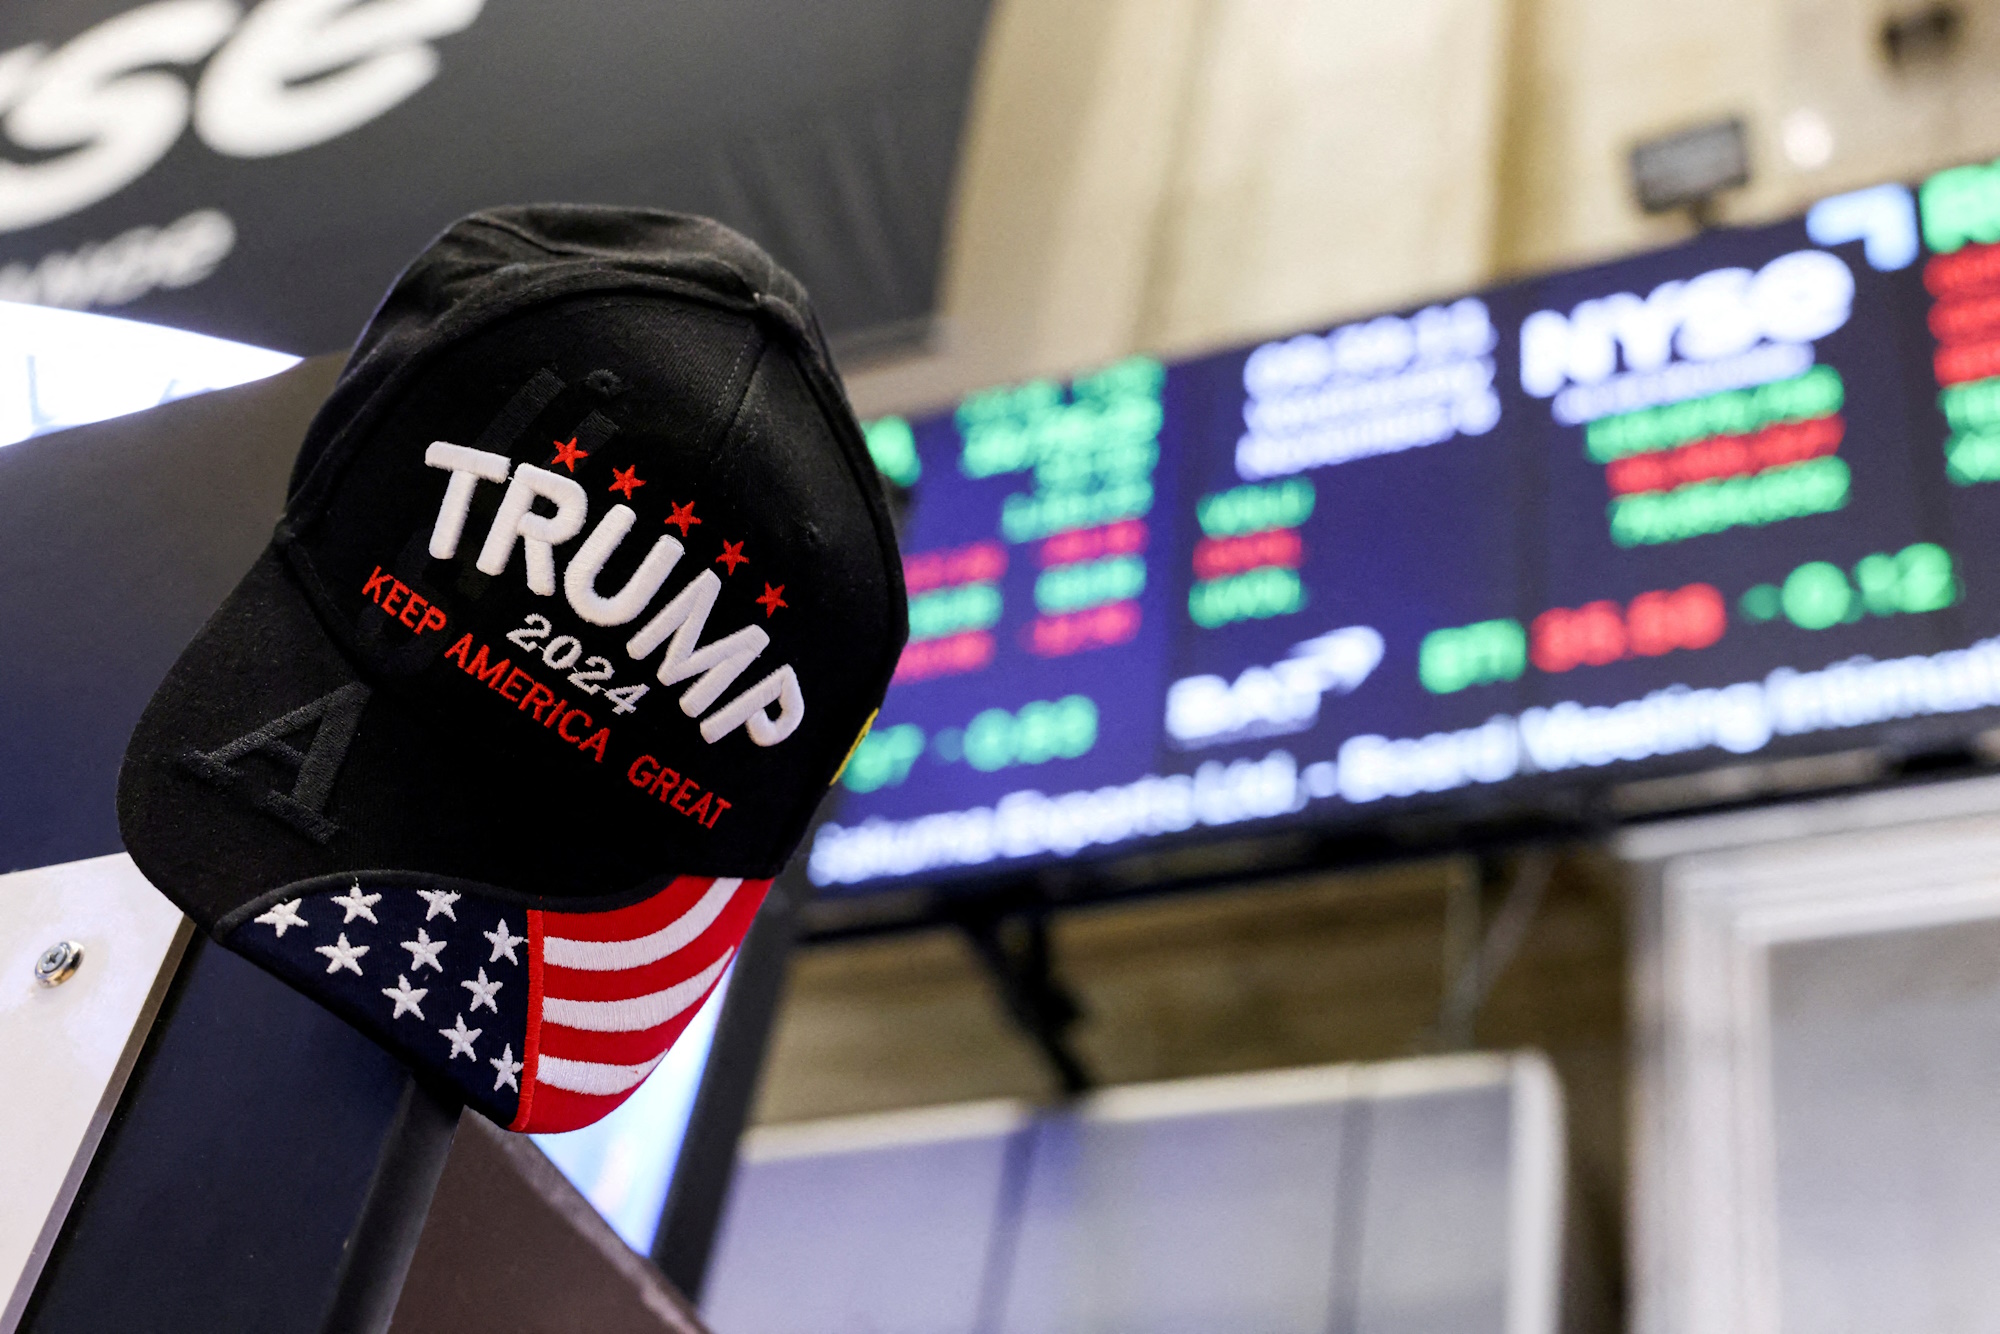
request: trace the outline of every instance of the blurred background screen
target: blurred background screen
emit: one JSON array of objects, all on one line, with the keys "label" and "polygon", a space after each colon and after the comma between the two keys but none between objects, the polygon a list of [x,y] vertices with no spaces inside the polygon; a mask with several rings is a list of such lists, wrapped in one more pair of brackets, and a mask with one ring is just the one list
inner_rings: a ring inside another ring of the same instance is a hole
[{"label": "blurred background screen", "polygon": [[1184,361],[1132,358],[1068,382],[1038,380],[971,395],[950,412],[870,423],[881,467],[916,493],[905,545],[913,632],[881,718],[845,773],[846,802],[812,847],[811,877],[828,889],[984,874],[1225,827],[1353,823],[1426,802],[1470,816],[1606,780],[1684,772],[1742,756],[1850,748],[1891,728],[1903,743],[1967,732],[2000,697],[2000,571],[1988,546],[2000,455],[2000,253],[1985,166],[1833,196],[1792,222],[1709,232],[1673,248]]}]

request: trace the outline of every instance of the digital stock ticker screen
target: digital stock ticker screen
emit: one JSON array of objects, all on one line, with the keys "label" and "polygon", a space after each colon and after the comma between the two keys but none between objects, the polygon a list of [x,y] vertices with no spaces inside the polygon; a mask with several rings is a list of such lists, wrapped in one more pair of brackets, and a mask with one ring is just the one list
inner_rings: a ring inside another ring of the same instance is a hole
[{"label": "digital stock ticker screen", "polygon": [[871,450],[915,496],[904,539],[912,634],[881,715],[844,770],[842,803],[811,845],[810,877],[826,891],[1004,873],[1055,858],[1129,850],[1154,840],[1311,824],[1338,827],[1425,802],[1436,808],[1865,743],[1889,735],[1990,727],[2000,693],[2000,163],[1841,195],[1784,224],[1709,232],[1673,249],[1176,363],[1136,357],[1076,378],[993,388],[934,416],[869,423]]}]

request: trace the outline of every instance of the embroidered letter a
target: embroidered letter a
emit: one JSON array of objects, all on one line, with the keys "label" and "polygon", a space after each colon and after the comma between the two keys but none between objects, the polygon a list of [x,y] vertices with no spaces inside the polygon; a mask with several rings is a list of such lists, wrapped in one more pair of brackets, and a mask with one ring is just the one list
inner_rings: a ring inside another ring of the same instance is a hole
[{"label": "embroidered letter a", "polygon": [[[327,843],[339,829],[324,813],[336,776],[346,756],[371,690],[357,681],[332,692],[208,753],[189,748],[177,757],[182,768],[218,787],[245,797],[256,808],[280,820],[319,844]],[[260,751],[267,759],[296,775],[289,793],[262,784],[256,776],[236,767],[236,763]],[[304,753],[284,739],[315,725],[316,729]]]}]

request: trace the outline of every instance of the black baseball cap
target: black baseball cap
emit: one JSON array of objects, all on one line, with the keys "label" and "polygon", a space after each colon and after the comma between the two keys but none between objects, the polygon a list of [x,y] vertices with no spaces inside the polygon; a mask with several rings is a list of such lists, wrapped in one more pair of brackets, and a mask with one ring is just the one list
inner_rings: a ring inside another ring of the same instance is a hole
[{"label": "black baseball cap", "polygon": [[565,1130],[596,1120],[634,1090],[720,980],[763,896],[878,709],[907,634],[905,591],[885,497],[802,287],[752,243],[713,221],[645,209],[532,205],[473,214],[438,236],[389,291],[303,441],[272,543],[167,674],[133,733],[118,783],[120,829],[140,870],[214,937],[334,1009],[499,1123],[523,1130]]}]

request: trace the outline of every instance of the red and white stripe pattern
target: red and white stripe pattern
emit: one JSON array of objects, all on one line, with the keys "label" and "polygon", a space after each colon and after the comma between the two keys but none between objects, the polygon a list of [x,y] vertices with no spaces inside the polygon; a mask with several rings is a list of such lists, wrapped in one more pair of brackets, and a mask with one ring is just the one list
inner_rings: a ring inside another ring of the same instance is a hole
[{"label": "red and white stripe pattern", "polygon": [[520,1104],[511,1130],[541,1133],[574,1130],[600,1119],[633,1093],[687,1026],[729,967],[771,881],[681,876],[653,896],[627,908],[598,913],[529,912],[530,1000]]}]

